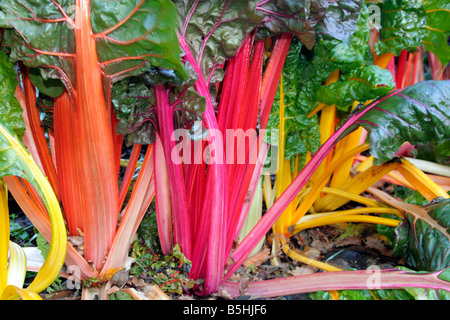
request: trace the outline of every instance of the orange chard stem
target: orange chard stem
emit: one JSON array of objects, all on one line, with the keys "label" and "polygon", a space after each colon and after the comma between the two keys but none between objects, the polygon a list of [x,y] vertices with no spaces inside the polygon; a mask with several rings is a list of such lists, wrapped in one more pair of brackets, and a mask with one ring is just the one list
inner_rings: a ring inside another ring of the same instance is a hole
[{"label": "orange chard stem", "polygon": [[141,144],[133,144],[133,145],[129,160],[120,188],[119,197],[119,210],[121,209],[124,203],[127,193],[129,187],[137,164],[142,146]]},{"label": "orange chard stem", "polygon": [[79,172],[81,171],[78,156],[77,158],[78,151],[76,143],[76,136],[77,134],[75,121],[73,117],[73,111],[74,107],[73,102],[70,98],[68,92],[64,91],[62,95],[54,99],[54,130],[55,150],[58,173],[59,184],[61,188],[61,198],[63,206],[63,211],[68,227],[70,236],[76,236],[80,235],[80,231],[84,234],[83,199],[83,191],[81,187]]},{"label": "orange chard stem", "polygon": [[[22,183],[24,181],[15,176],[9,176],[4,178],[9,190],[18,204],[33,224],[49,243],[51,240],[51,226],[49,217],[45,208],[33,198],[28,194],[27,190]],[[77,279],[90,278],[96,276],[97,274],[81,255],[76,251],[72,245],[68,244],[65,263],[68,267],[73,265],[77,267],[76,272],[74,275]]]},{"label": "orange chard stem", "polygon": [[25,99],[24,110],[27,114],[29,123],[29,127],[35,143],[37,153],[39,157],[39,162],[41,163],[43,172],[46,174],[58,200],[60,199],[57,176],[56,171],[42,126],[41,125],[40,114],[36,104],[36,90],[29,77],[28,68],[23,66],[21,72]]},{"label": "orange chard stem", "polygon": [[77,27],[75,31],[75,54],[76,58],[75,71],[76,94],[75,115],[78,139],[77,138],[78,159],[80,166],[80,187],[83,191],[83,209],[85,228],[85,257],[87,261],[92,261],[96,269],[101,269],[114,237],[118,219],[118,191],[117,170],[111,123],[111,111],[108,107],[103,89],[102,71],[98,61],[95,37],[92,31],[90,21],[90,1],[76,0],[76,13]]}]

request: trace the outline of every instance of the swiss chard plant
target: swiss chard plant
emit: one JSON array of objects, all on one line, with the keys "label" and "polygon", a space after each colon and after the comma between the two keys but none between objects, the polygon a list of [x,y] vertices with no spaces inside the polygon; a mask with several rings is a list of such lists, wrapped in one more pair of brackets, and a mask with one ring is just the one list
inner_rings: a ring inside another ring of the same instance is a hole
[{"label": "swiss chard plant", "polygon": [[[426,42],[442,63],[446,63],[439,35],[432,33],[440,18],[431,14],[436,8],[429,2],[409,4],[398,10],[391,7],[404,2],[381,1],[382,28],[376,38],[366,22],[370,15],[363,0],[311,1],[229,0],[225,1],[149,0],[104,2],[95,0],[23,1],[2,0],[0,4],[0,25],[3,29],[2,47],[17,66],[20,83],[15,94],[22,107],[26,130],[23,141],[45,173],[62,207],[69,235],[84,238],[84,250],[68,244],[66,265],[78,267],[80,280],[94,277],[108,280],[125,262],[134,235],[151,202],[155,201],[160,242],[163,253],[170,254],[176,245],[192,264],[188,277],[196,280],[195,293],[206,296],[222,288],[236,295],[239,290],[227,281],[291,205],[291,215],[276,233],[287,235],[307,226],[299,223],[309,208],[308,202],[298,207],[299,197],[310,179],[325,176],[314,192],[321,192],[327,181],[327,159],[336,146],[360,126],[370,133],[370,150],[377,164],[357,179],[380,178],[394,169],[406,171],[400,160],[392,160],[403,142],[448,144],[448,133],[450,86],[448,81],[424,82],[394,91],[396,84],[387,64],[404,49],[412,50]],[[262,198],[259,187],[270,145],[264,133],[272,128],[280,128],[279,155],[280,177],[275,201],[245,237],[240,238],[254,199]],[[433,273],[417,274],[400,271],[386,271],[382,289],[417,287],[448,291],[448,282],[439,269]],[[50,243],[49,225],[41,222],[46,213],[31,187],[18,178],[7,180],[11,192],[30,219]],[[278,282],[256,283],[248,288],[248,293],[270,295],[285,293],[288,287],[297,292],[311,291],[316,278],[300,276]],[[331,290],[366,288],[367,274],[342,271],[338,281],[331,272],[320,276],[321,288]],[[368,222],[399,226],[399,220],[350,213],[343,221]],[[133,147],[127,167],[119,185],[121,150],[124,143]],[[126,195],[143,145],[147,145],[145,157],[130,196]],[[390,12],[406,15],[408,23],[419,21],[405,31]],[[50,119],[45,129],[37,105]],[[346,179],[338,179],[348,184],[347,193],[358,193]],[[448,196],[432,188],[430,195]],[[317,124],[317,116],[308,116],[319,111],[321,123]],[[388,40],[399,35],[402,43]],[[315,220],[317,226],[332,220]],[[324,198],[323,208],[331,202]],[[357,153],[369,148],[365,144]],[[20,118],[21,109],[13,115]]]}]

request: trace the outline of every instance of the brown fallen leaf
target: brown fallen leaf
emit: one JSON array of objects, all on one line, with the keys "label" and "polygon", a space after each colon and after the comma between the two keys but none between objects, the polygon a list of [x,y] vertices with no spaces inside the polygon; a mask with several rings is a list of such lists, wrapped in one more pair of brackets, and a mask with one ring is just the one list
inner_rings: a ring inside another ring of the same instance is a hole
[{"label": "brown fallen leaf", "polygon": [[303,275],[315,273],[315,268],[309,266],[305,266],[299,267],[298,266],[294,268],[296,269],[290,270],[287,272],[293,276]]},{"label": "brown fallen leaf", "polygon": [[243,264],[244,266],[248,267],[254,265],[252,266],[257,266],[261,264],[265,261],[267,260],[267,259],[270,255],[270,249],[266,246],[264,246],[263,249],[254,255],[246,259]]}]

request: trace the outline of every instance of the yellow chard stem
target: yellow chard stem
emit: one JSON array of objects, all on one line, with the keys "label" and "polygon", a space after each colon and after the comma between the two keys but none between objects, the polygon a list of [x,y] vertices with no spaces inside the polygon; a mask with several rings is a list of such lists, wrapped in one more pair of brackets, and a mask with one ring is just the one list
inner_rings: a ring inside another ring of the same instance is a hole
[{"label": "yellow chard stem", "polygon": [[[329,106],[322,107],[319,124],[320,140],[321,144],[324,144],[330,136],[334,133],[335,129],[336,113],[336,107],[333,105]],[[333,157],[333,153],[331,151],[328,156],[324,160],[320,166],[317,169],[311,178],[312,182],[313,181],[322,174],[325,169],[331,161]],[[341,71],[337,70],[332,72],[325,82],[325,85],[329,85],[338,81]]]},{"label": "yellow chard stem", "polygon": [[[283,76],[281,76],[280,81],[280,98],[279,121],[279,139],[278,160],[279,166],[278,170],[276,174],[276,182],[275,186],[276,190],[276,197],[278,198],[289,185],[292,181],[291,171],[290,166],[290,160],[285,160],[285,146],[286,142],[285,125],[285,108],[284,97]],[[274,226],[276,233],[287,233],[287,227],[290,223],[291,218],[295,210],[295,202],[292,202],[284,211],[280,218],[275,222]]]},{"label": "yellow chard stem", "polygon": [[303,217],[297,225],[309,223],[326,223],[332,219],[339,217],[348,216],[354,216],[362,214],[379,213],[387,213],[394,214],[398,216],[403,219],[402,213],[398,210],[393,208],[383,207],[366,207],[362,208],[358,208],[324,213],[311,214]]},{"label": "yellow chard stem", "polygon": [[[33,281],[28,288],[30,290],[39,293],[50,285],[58,275],[64,263],[65,259],[67,244],[67,237],[65,225],[58,201],[48,181],[44,176],[40,170],[36,174],[36,181],[42,192],[41,194],[49,215],[52,228],[52,233],[49,252],[45,261],[42,267]],[[33,171],[39,169],[33,164]]]},{"label": "yellow chard stem", "polygon": [[330,194],[344,198],[366,205],[370,207],[378,207],[383,205],[381,202],[371,199],[355,194],[344,191],[343,190],[326,187],[322,189],[322,192],[329,194]]},{"label": "yellow chard stem", "polygon": [[328,178],[336,168],[350,158],[355,156],[357,154],[369,149],[368,143],[363,145],[359,146],[341,157],[341,158],[336,159],[327,167],[325,171],[312,185],[312,187],[309,191],[307,196],[297,209],[295,215],[290,223],[293,224],[300,220],[307,212],[312,205],[316,200],[325,186],[328,180]]},{"label": "yellow chard stem", "polygon": [[[356,194],[360,194],[366,190],[392,170],[396,169],[400,165],[395,161],[390,162],[377,166],[373,166],[356,176],[351,179],[346,183],[339,188],[342,190],[351,193]],[[349,202],[350,200],[332,195],[328,195],[316,201],[315,207],[316,211],[320,212],[327,211],[332,211],[336,209]]]},{"label": "yellow chard stem", "polygon": [[311,266],[322,270],[325,271],[342,271],[342,269],[340,269],[325,263],[309,258],[302,255],[294,249],[289,246],[283,236],[279,237],[281,243],[282,249],[285,254],[291,258],[295,260]]},{"label": "yellow chard stem", "polygon": [[19,298],[23,300],[42,300],[42,298],[35,292],[31,291],[27,289],[23,289],[10,285],[4,290],[2,295],[0,298],[2,300],[11,300]]},{"label": "yellow chard stem", "polygon": [[362,172],[369,168],[373,166],[374,157],[372,155],[368,157],[367,157],[357,166],[356,171],[358,172]]},{"label": "yellow chard stem", "polygon": [[307,115],[308,118],[310,118],[314,115],[318,113],[320,111],[325,107],[326,107],[326,104],[324,103],[320,103],[316,108]]},{"label": "yellow chard stem", "polygon": [[28,169],[32,176],[27,177],[39,193],[47,209],[52,227],[49,253],[42,267],[33,281],[27,289],[36,293],[40,292],[46,288],[52,283],[59,273],[64,263],[67,245],[67,235],[64,221],[58,201],[49,182],[37,165],[30,154],[26,150],[17,138],[11,135],[10,131],[0,125],[0,134],[2,134]]},{"label": "yellow chard stem", "polygon": [[[343,154],[353,149],[358,146],[362,132],[363,128],[359,127],[358,129],[345,136],[336,147],[335,156],[333,157],[339,157]],[[349,179],[350,175],[350,171],[353,164],[353,159],[349,159],[343,164],[334,171],[330,183],[330,188],[338,188],[345,183]],[[356,107],[357,103],[356,101],[353,106]]]},{"label": "yellow chard stem", "polygon": [[[358,145],[364,128],[360,127],[358,129],[344,137],[336,147],[336,152],[335,157],[339,157],[341,153],[345,153],[347,151],[352,149]],[[334,171],[330,184],[330,188],[338,188],[346,182],[349,178],[350,174],[350,170],[353,164],[353,159],[349,159],[348,161]],[[393,55],[392,53],[388,53],[376,58],[375,64],[384,69],[386,69]],[[356,100],[353,105],[353,109],[359,104]],[[373,101],[369,101],[364,104],[367,105]]]},{"label": "yellow chard stem", "polygon": [[419,169],[406,159],[402,157],[400,167],[399,165],[398,170],[406,179],[412,185],[429,201],[430,201],[438,197],[449,198],[449,195],[437,184],[426,175],[423,171]]},{"label": "yellow chard stem", "polygon": [[10,230],[9,219],[8,202],[8,198],[7,187],[3,179],[0,179],[0,295],[7,286],[7,268],[8,258],[9,244]]},{"label": "yellow chard stem", "polygon": [[357,222],[362,223],[369,223],[385,225],[395,227],[397,227],[402,221],[398,220],[378,217],[374,216],[358,215],[344,215],[346,216],[329,217],[326,219],[321,219],[313,220],[309,222],[297,224],[291,228],[292,233],[296,233],[302,230],[327,225],[339,223]]}]

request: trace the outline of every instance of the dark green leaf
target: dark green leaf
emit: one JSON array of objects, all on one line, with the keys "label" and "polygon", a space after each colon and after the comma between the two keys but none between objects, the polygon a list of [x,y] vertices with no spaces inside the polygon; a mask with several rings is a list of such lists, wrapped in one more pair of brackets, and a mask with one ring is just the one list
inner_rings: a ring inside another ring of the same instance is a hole
[{"label": "dark green leaf", "polygon": [[146,246],[153,252],[159,252],[158,232],[157,223],[156,212],[154,208],[152,208],[149,213],[146,214],[142,220],[137,231],[138,236],[143,239]]},{"label": "dark green leaf", "polygon": [[[326,56],[326,61],[322,62],[333,66],[331,71],[337,70],[339,69],[341,73],[346,73],[366,64],[373,64],[373,57],[370,48],[368,44],[370,35],[370,30],[367,22],[369,18],[369,12],[366,6],[363,6],[356,25],[355,32],[345,39],[330,39],[324,38],[319,41],[315,49],[315,54],[319,54],[319,58]],[[320,48],[321,45],[324,48]]]},{"label": "dark green leaf", "polygon": [[[187,76],[180,62],[180,50],[176,30],[177,15],[175,7],[170,1],[156,0],[134,1],[103,1],[95,0],[90,2],[92,30],[96,38],[98,58],[105,75],[113,80],[141,73],[147,70],[156,70],[161,76],[177,83],[183,82]],[[9,28],[5,30],[5,42],[12,49],[11,58],[15,61],[21,60],[29,67],[45,67],[45,77],[59,78],[68,86],[74,82],[74,77],[75,31],[77,27],[75,16],[75,0],[62,0],[58,2],[47,0],[40,1],[26,0],[19,2],[10,0],[0,1],[0,9],[5,14],[3,24]]]},{"label": "dark green leaf", "polygon": [[444,66],[447,64],[450,59],[450,46],[449,42],[450,32],[450,2],[446,0],[424,0],[423,4],[426,14],[426,24],[425,29],[426,33],[422,43],[425,45],[425,49],[434,53]]},{"label": "dark green leaf", "polygon": [[93,0],[91,4],[91,18],[92,30],[97,36],[97,49],[99,61],[104,64],[103,70],[107,76],[123,78],[125,72],[129,75],[136,75],[148,70],[156,69],[156,73],[174,83],[181,83],[186,80],[187,75],[180,63],[180,49],[176,33],[177,19],[177,10],[172,2],[164,0],[131,1],[127,0],[111,1]]},{"label": "dark green leaf", "polygon": [[223,71],[220,66],[228,59],[234,56],[247,36],[255,27],[261,23],[263,15],[256,11],[257,1],[253,0],[248,1],[228,0],[224,1],[220,0],[207,1],[181,0],[174,1],[179,13],[179,34],[188,44],[193,55],[201,69],[204,77],[211,86],[223,80]]},{"label": "dark green leaf", "polygon": [[42,93],[48,96],[53,98],[57,97],[62,94],[65,89],[64,84],[58,79],[49,78],[45,79],[41,73],[41,68],[29,68],[29,75],[30,79],[36,88]]},{"label": "dark green leaf", "polygon": [[325,37],[328,39],[334,39],[343,40],[349,37],[355,30],[357,21],[362,5],[363,1],[359,0],[350,0],[330,1],[315,0],[311,1],[261,1],[257,6],[257,10],[263,12],[266,16],[263,21],[258,32],[263,35],[276,34],[287,32],[291,33],[298,37],[301,41],[308,49],[312,49],[316,41],[317,36]]},{"label": "dark green leaf", "polygon": [[[379,224],[381,225],[377,225],[377,230],[378,234],[386,237],[387,241],[388,244],[393,247],[395,244],[395,240],[394,227],[383,225]],[[380,217],[386,218],[400,220],[400,219],[397,215],[391,214],[387,214],[383,213]]]},{"label": "dark green leaf", "polygon": [[155,133],[156,114],[154,111],[154,98],[153,89],[149,88],[139,77],[132,77],[116,82],[113,86],[111,97],[115,112],[119,122],[116,128],[116,133],[126,135],[127,146],[133,143],[144,144],[151,144],[156,140]]},{"label": "dark green leaf", "polygon": [[[19,2],[15,1],[6,0],[0,2],[0,10],[4,12],[5,16],[4,24],[9,28],[4,30],[5,42],[11,49],[11,59],[14,61],[22,61],[28,66],[34,68],[41,66],[52,66],[46,70],[45,77],[58,78],[62,75],[56,70],[62,70],[73,83],[73,63],[71,59],[66,56],[74,52],[74,32],[66,22],[51,22],[45,23],[45,19],[59,19],[63,17],[61,12],[56,5],[49,0],[39,1],[23,1]],[[74,9],[75,1],[71,0],[63,0],[58,2],[61,7],[66,9],[70,8]]]},{"label": "dark green leaf", "polygon": [[355,100],[361,103],[378,98],[379,97],[385,95],[390,91],[395,88],[395,84],[392,73],[389,70],[383,69],[375,65],[369,65],[354,70],[353,72],[343,76],[338,81],[327,86],[322,86],[316,94],[318,101],[325,103],[327,105],[334,105],[339,109],[345,111],[349,110]]},{"label": "dark green leaf", "polygon": [[427,205],[429,201],[424,198],[422,194],[421,195],[419,191],[412,190],[406,187],[400,186],[395,186],[394,184],[394,197],[399,198],[403,200],[403,202],[416,205],[422,206]]},{"label": "dark green leaf", "polygon": [[415,148],[411,152],[414,158],[422,159],[425,160],[442,164],[448,164],[450,160],[448,154],[448,147],[444,144],[437,145],[432,142],[427,143],[415,145]]},{"label": "dark green leaf", "polygon": [[417,49],[421,44],[422,40],[425,35],[425,11],[422,5],[422,1],[400,0],[383,0],[381,1],[367,1],[374,6],[378,6],[380,13],[379,17],[381,25],[381,29],[379,32],[379,37],[374,46],[375,54],[380,55],[392,51],[397,57],[403,49],[412,51]]},{"label": "dark green leaf", "polygon": [[350,131],[361,125],[370,131],[370,150],[375,159],[376,164],[392,159],[403,142],[408,141],[412,144],[431,142],[438,144],[448,144],[450,135],[450,81],[427,81],[419,83],[404,89],[398,90],[378,100],[370,105],[354,113],[355,119],[349,127]]},{"label": "dark green leaf", "polygon": [[346,40],[355,32],[356,27],[356,23],[360,14],[364,1],[360,0],[341,0],[339,1],[328,1],[328,6],[326,9],[326,14],[320,22],[316,25],[316,30],[319,35],[324,36],[328,39]]},{"label": "dark green leaf", "polygon": [[[287,55],[282,75],[285,110],[285,132],[286,136],[285,155],[285,159],[295,159],[295,155],[299,155],[299,166],[302,167],[307,153],[307,151],[316,152],[320,145],[320,136],[316,116],[310,118],[306,117],[309,109],[309,104],[301,102],[305,101],[301,95],[303,86],[300,79],[301,75],[301,54],[302,44],[299,40],[293,39],[290,49]],[[280,87],[278,87],[268,124],[268,129],[279,129],[280,92]]]},{"label": "dark green leaf", "polygon": [[417,214],[408,213],[408,221],[402,224],[395,229],[396,239],[396,244],[394,253],[403,257],[408,265],[416,270],[433,271],[442,270],[450,266],[450,217],[447,212],[450,212],[450,199],[437,199],[422,208],[418,207]]},{"label": "dark green leaf", "polygon": [[[145,73],[137,77],[132,77],[119,81],[113,85],[112,96],[112,101],[116,115],[119,120],[116,130],[118,134],[125,134],[127,144],[137,143],[142,144],[152,144],[155,140],[155,126],[157,123],[155,108],[154,94],[152,86],[153,83],[148,81],[149,77],[152,82],[155,78]],[[174,109],[174,118],[176,129],[185,127],[200,119],[205,107],[205,98],[199,95],[192,86],[187,85],[180,87],[173,87],[169,95],[169,101]]]}]

